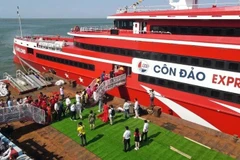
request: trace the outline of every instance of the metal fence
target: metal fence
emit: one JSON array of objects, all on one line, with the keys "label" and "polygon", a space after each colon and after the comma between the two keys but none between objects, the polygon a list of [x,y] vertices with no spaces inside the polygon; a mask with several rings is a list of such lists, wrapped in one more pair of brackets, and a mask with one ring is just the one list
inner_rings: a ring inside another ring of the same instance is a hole
[{"label": "metal fence", "polygon": [[0,123],[6,123],[16,121],[33,121],[40,124],[45,124],[45,111],[30,104],[22,104],[24,105],[20,105],[9,107],[5,107],[0,109]]}]

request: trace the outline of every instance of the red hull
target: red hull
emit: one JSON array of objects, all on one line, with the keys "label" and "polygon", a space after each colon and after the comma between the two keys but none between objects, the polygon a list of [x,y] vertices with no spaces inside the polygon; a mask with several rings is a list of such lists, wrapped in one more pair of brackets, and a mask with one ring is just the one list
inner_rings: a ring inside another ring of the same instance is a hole
[{"label": "red hull", "polygon": [[[240,128],[236,126],[240,123],[240,115],[236,112],[221,105],[220,104],[228,105],[239,109],[240,108],[237,104],[205,97],[175,90],[167,88],[144,83],[138,82],[138,75],[133,73],[128,77],[126,86],[122,86],[109,91],[109,94],[119,97],[128,99],[132,101],[137,97],[141,105],[148,106],[150,102],[148,92],[147,94],[148,89],[153,88],[158,93],[165,96],[163,97],[155,97],[155,105],[163,107],[163,112],[170,114],[170,110],[173,110],[173,115],[208,127],[217,130],[231,134],[235,134],[240,135]],[[16,51],[16,55],[15,55],[14,60],[17,64],[19,61],[17,55],[35,68],[42,72],[46,72],[50,69],[54,69],[57,75],[66,78],[70,80],[76,80],[80,84],[86,86],[90,84],[92,80],[100,75],[103,70],[108,71],[112,70],[112,64],[93,61],[94,60],[78,59],[78,61],[82,61],[94,64],[96,69],[95,71],[90,71],[52,62],[46,60],[38,59],[34,55],[28,54],[23,54]],[[52,55],[51,50],[47,51],[35,49],[34,54],[38,53],[42,53],[48,55]],[[79,49],[75,49],[69,50],[72,48],[66,48],[65,51],[78,52],[79,55]],[[68,59],[74,59],[74,58],[61,55],[61,57]],[[26,48],[22,46],[16,44],[14,45],[18,47],[26,50]],[[88,55],[88,51],[80,53],[82,55]],[[108,59],[115,59],[114,55],[108,57]],[[91,56],[100,56],[93,52]],[[130,62],[130,58],[125,58],[126,62]],[[79,81],[80,77],[83,81]],[[188,118],[192,116],[193,119]]]}]

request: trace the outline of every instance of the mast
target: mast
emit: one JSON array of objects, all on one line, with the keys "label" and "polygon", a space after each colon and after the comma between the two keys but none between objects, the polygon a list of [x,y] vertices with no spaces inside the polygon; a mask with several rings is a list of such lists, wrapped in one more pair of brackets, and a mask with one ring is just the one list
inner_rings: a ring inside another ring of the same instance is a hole
[{"label": "mast", "polygon": [[20,35],[22,39],[23,37],[22,30],[21,19],[19,10],[19,6],[17,6],[17,12],[19,23],[20,31]]}]

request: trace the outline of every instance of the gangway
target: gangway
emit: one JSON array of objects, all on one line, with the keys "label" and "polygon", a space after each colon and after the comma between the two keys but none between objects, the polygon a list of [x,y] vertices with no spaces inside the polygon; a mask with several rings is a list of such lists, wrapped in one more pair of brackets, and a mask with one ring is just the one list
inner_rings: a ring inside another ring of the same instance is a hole
[{"label": "gangway", "polygon": [[45,80],[45,78],[41,75],[32,69],[30,67],[28,71],[28,76],[36,82],[34,83],[36,83],[42,87],[47,86],[53,85],[52,84],[52,83]]},{"label": "gangway", "polygon": [[[35,89],[37,89],[33,87],[21,79],[17,78],[14,78],[6,72],[3,74],[3,78],[7,79],[10,83],[10,84],[13,88],[17,89],[19,93],[24,93]],[[23,82],[27,84],[22,84],[18,82]]]},{"label": "gangway", "polygon": [[122,75],[117,76],[104,81],[103,81],[95,92],[94,94],[94,98],[93,96],[95,102],[97,102],[99,99],[99,97],[102,97],[105,93],[106,92],[112,89],[120,86],[125,84],[126,82],[126,74],[122,74]]},{"label": "gangway", "polygon": [[20,70],[17,70],[16,73],[16,77],[20,79],[22,79],[29,83],[32,87],[37,88],[41,88],[42,86],[37,83],[34,83],[36,82],[27,75]]},{"label": "gangway", "polygon": [[16,106],[0,108],[0,124],[2,124],[17,121],[21,121],[26,120],[33,121],[40,124],[45,124],[45,111],[41,109],[30,104],[23,104],[21,105],[16,105]]}]

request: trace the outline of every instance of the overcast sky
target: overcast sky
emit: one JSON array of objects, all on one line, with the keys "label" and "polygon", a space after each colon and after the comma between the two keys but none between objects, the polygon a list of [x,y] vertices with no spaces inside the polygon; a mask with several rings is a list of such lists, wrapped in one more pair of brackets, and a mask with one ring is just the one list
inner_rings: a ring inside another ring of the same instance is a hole
[{"label": "overcast sky", "polygon": [[[17,18],[16,10],[16,6],[20,6],[20,11],[21,17],[26,18],[104,18],[107,16],[115,13],[117,8],[128,5],[131,5],[138,0],[1,0],[0,9],[0,18]],[[152,5],[167,5],[169,0],[144,0],[141,4],[147,6]],[[216,1],[221,2],[236,2],[240,0],[197,0],[201,3],[212,3]]]}]

